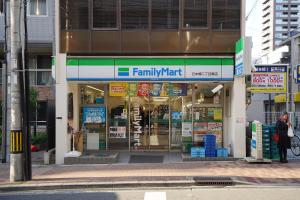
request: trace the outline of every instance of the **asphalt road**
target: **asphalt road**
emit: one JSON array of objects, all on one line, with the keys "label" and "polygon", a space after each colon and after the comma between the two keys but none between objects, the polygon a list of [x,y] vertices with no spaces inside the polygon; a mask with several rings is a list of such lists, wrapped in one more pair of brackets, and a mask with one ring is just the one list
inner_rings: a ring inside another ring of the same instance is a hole
[{"label": "asphalt road", "polygon": [[294,187],[231,187],[221,188],[196,187],[192,188],[169,188],[131,189],[101,190],[93,189],[95,190],[72,190],[50,191],[41,191],[10,193],[4,193],[0,194],[0,200],[199,200],[220,200],[218,199],[227,200],[278,200],[296,200],[300,195],[300,188]]}]

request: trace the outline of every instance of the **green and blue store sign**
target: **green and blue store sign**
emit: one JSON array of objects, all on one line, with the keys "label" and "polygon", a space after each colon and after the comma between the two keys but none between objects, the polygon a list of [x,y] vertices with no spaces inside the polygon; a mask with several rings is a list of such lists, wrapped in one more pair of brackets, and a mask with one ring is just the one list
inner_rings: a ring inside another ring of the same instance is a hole
[{"label": "green and blue store sign", "polygon": [[234,59],[226,57],[222,58],[216,58],[67,58],[67,80],[70,81],[232,81],[234,73]]}]

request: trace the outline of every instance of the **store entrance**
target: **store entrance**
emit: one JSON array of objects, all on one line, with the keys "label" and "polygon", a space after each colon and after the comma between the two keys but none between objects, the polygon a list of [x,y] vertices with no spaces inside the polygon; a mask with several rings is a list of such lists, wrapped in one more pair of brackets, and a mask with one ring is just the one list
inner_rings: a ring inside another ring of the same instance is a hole
[{"label": "store entrance", "polygon": [[130,144],[131,146],[131,150],[169,150],[169,121],[170,117],[169,112],[169,97],[132,97],[131,100],[130,124],[131,126],[131,140]]},{"label": "store entrance", "polygon": [[150,149],[168,150],[169,146],[169,129],[170,125],[169,120],[170,120],[169,107],[169,97],[149,97],[150,119],[150,136],[149,134],[150,140],[149,138],[150,144]]}]

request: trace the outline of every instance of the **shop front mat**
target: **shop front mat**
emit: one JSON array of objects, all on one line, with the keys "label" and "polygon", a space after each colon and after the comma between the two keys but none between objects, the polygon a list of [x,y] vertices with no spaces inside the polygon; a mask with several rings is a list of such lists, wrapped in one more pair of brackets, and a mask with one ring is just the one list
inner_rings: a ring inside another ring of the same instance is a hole
[{"label": "shop front mat", "polygon": [[131,155],[130,158],[129,163],[163,163],[164,157],[163,155]]}]

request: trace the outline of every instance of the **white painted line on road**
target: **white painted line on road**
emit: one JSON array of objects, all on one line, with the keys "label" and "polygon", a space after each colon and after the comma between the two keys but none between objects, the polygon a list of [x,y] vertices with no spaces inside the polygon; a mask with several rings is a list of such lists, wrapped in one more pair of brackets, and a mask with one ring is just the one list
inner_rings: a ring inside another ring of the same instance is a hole
[{"label": "white painted line on road", "polygon": [[145,200],[164,200],[168,199],[166,197],[166,192],[145,192],[144,199]]}]

